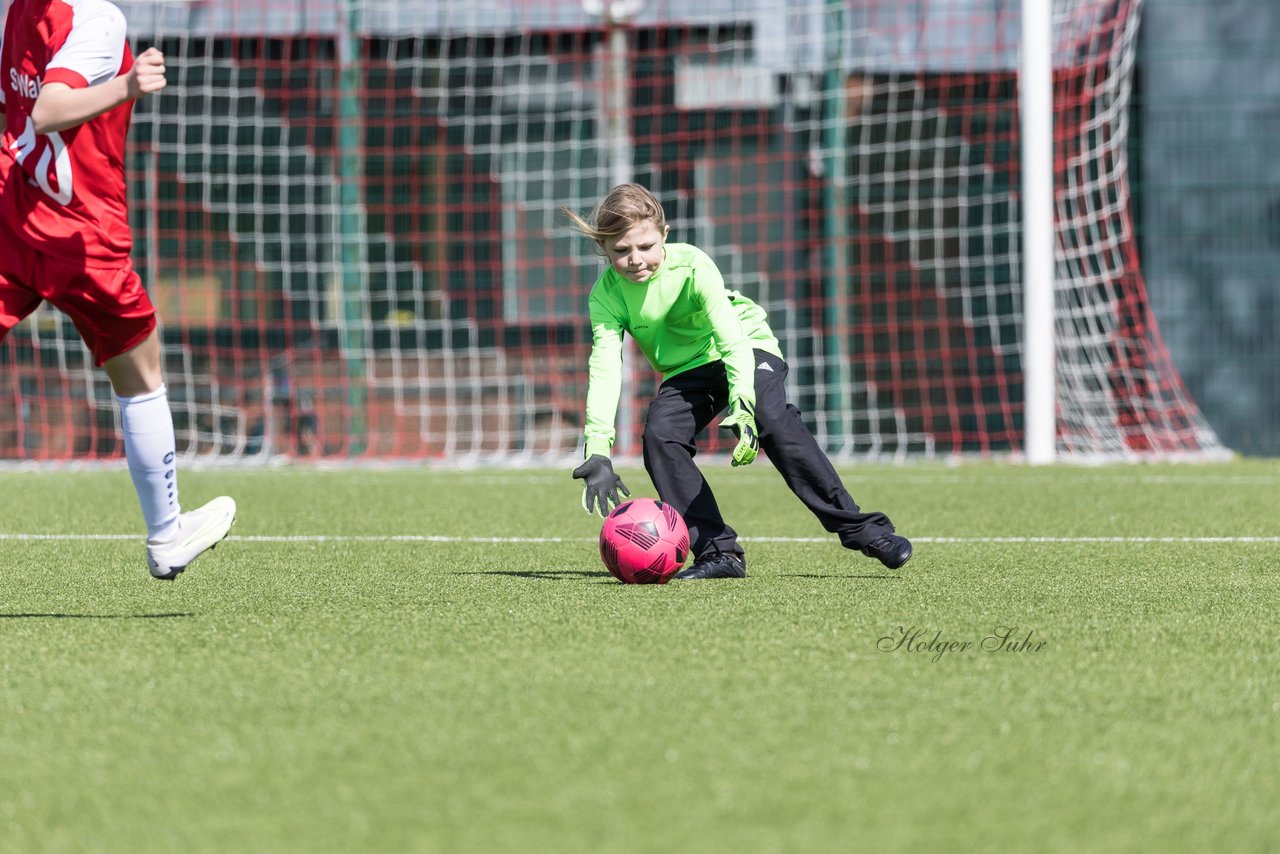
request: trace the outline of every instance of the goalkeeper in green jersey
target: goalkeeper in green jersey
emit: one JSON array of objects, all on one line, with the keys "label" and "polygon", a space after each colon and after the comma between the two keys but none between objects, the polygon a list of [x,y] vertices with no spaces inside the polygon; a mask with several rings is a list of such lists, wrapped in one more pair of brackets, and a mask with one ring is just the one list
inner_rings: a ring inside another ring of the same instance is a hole
[{"label": "goalkeeper in green jersey", "polygon": [[665,242],[669,232],[662,206],[650,191],[636,184],[622,184],[610,191],[586,220],[568,208],[562,208],[582,233],[594,240],[607,265],[590,291],[589,308],[593,339],[586,406],[585,461],[572,475],[584,481],[583,508],[604,516],[630,493],[613,470],[610,457],[621,387],[623,334],[630,334],[663,381],[648,410],[643,435],[643,463],[661,498],[681,513],[689,529],[694,563],[675,577],[685,579],[745,577],[745,556],[735,531],[724,521],[711,489],[694,462],[696,436],[727,406],[729,413],[720,426],[732,429],[738,440],[732,456],[733,466],[750,464],[762,447],[791,490],[845,546],[877,559],[888,568],[900,568],[912,555],[911,545],[883,513],[861,511],[803,421],[800,411],[786,400],[784,383],[788,368],[761,306],[726,288],[714,261],[692,245]]}]

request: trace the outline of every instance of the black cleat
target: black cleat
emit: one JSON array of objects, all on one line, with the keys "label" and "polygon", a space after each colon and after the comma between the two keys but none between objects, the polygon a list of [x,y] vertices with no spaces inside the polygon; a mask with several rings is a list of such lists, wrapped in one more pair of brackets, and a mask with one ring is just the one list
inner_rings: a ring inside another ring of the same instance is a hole
[{"label": "black cleat", "polygon": [[688,580],[730,578],[742,578],[746,576],[745,559],[741,556],[731,553],[711,552],[696,560],[691,567],[678,573],[674,578]]},{"label": "black cleat", "polygon": [[890,569],[898,569],[908,562],[913,553],[910,541],[904,537],[891,533],[880,535],[861,549],[864,555],[878,559],[884,566]]}]

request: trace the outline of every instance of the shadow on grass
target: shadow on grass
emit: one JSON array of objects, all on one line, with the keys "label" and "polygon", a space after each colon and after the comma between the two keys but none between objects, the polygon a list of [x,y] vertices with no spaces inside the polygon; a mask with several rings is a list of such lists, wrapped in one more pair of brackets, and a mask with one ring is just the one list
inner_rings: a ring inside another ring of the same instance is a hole
[{"label": "shadow on grass", "polygon": [[900,580],[901,576],[893,575],[859,575],[844,573],[819,574],[815,573],[781,573],[778,577],[793,578],[833,579],[868,580]]},{"label": "shadow on grass", "polygon": [[[580,578],[585,581],[593,580],[599,583],[617,584],[616,580],[607,572],[586,570],[485,570],[455,572],[454,575],[479,575],[502,576],[540,580],[562,580]],[[846,573],[781,573],[773,576],[779,578],[792,578],[899,581],[902,576],[885,574],[879,575],[858,575]],[[623,587],[628,585],[617,585]]]},{"label": "shadow on grass", "polygon": [[595,571],[581,570],[567,570],[545,571],[530,570],[518,571],[493,570],[489,571],[459,572],[453,574],[458,575],[489,575],[525,578],[543,580],[563,580],[574,577],[591,578],[609,578],[608,573]]},{"label": "shadow on grass", "polygon": [[0,619],[71,619],[108,620],[189,618],[196,615],[192,612],[177,612],[175,613],[138,614],[86,614],[64,613],[0,613]]}]

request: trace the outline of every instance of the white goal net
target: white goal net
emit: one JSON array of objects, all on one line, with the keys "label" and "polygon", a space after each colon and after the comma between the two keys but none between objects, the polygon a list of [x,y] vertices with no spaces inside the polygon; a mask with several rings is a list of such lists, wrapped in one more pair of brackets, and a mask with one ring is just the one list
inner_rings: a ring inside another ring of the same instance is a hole
[{"label": "white goal net", "polygon": [[[616,182],[638,180],[663,199],[675,240],[698,244],[718,262],[729,284],[765,306],[791,366],[790,391],[825,448],[838,457],[1019,453],[1024,429],[1017,2],[755,0],[626,3],[618,20],[576,0],[281,2],[208,0],[201,2],[121,2],[135,46],[157,45],[168,55],[169,87],[135,107],[129,162],[136,263],[161,313],[167,377],[182,449],[190,455],[232,458],[394,458],[562,460],[580,452],[589,335],[584,304],[600,263],[556,211],[563,204],[585,212]],[[1148,307],[1130,208],[1127,121],[1140,0],[1055,0],[1057,452],[1064,457],[1193,457],[1223,450],[1185,391]],[[0,457],[53,459],[120,455],[112,393],[65,318],[43,309],[0,343]],[[633,357],[620,419],[619,451],[636,452],[642,414],[656,379]]]}]

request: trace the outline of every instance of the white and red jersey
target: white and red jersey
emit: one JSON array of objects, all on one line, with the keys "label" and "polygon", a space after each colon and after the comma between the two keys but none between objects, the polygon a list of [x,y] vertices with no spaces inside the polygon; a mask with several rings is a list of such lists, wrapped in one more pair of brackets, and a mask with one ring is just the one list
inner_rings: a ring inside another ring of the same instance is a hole
[{"label": "white and red jersey", "polygon": [[76,127],[36,136],[29,118],[42,86],[55,81],[77,89],[100,84],[129,71],[134,60],[125,38],[127,24],[121,11],[107,0],[14,0],[8,11],[0,51],[0,97],[8,124],[0,142],[0,215],[15,233],[24,235],[38,251],[57,257],[110,263],[128,257],[131,247],[124,170],[125,143],[133,102],[124,103]]}]

